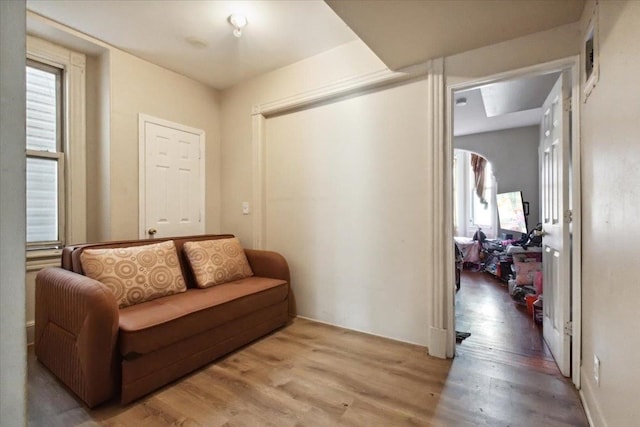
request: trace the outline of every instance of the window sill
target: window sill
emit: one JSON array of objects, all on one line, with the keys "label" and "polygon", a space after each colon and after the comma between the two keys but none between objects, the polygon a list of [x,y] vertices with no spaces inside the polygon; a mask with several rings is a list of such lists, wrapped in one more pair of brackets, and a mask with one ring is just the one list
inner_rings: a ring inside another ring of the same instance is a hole
[{"label": "window sill", "polygon": [[62,252],[62,249],[41,249],[37,250],[31,250],[26,252],[26,271],[36,271],[46,267],[60,266],[60,260]]}]

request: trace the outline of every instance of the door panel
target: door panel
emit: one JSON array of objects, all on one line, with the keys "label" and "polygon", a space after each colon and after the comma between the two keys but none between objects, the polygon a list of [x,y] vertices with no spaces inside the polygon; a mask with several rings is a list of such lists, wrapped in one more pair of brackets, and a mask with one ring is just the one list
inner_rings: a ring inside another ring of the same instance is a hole
[{"label": "door panel", "polygon": [[566,376],[570,376],[570,336],[565,327],[570,320],[570,275],[569,206],[568,172],[569,168],[569,110],[564,106],[568,91],[561,75],[543,105],[543,118],[541,127],[540,156],[542,169],[541,174],[543,225],[543,273],[544,289],[543,334],[561,372]]},{"label": "door panel", "polygon": [[204,232],[203,214],[201,210],[204,189],[202,184],[201,157],[201,135],[172,127],[146,121],[144,125],[145,139],[145,165],[144,188],[145,202],[144,229],[148,231],[148,237],[162,237],[199,234]]}]

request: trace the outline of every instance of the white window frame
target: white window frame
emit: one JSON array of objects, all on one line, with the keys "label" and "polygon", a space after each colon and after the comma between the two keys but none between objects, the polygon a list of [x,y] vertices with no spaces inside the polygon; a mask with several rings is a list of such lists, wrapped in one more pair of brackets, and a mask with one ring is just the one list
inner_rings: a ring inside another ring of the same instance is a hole
[{"label": "white window frame", "polygon": [[[63,70],[62,77],[62,111],[61,159],[59,171],[63,175],[58,184],[62,187],[60,214],[64,232],[59,237],[61,244],[81,243],[86,241],[86,107],[86,90],[85,86],[86,72],[86,59],[85,55],[47,41],[31,36],[27,36],[27,59]],[[51,255],[52,247],[44,249],[28,251],[27,260]],[[61,249],[53,249],[55,253]]]},{"label": "white window frame", "polygon": [[62,102],[64,73],[63,69],[46,64],[28,58],[27,67],[38,69],[47,72],[56,73],[57,80],[56,85],[56,147],[54,152],[41,150],[26,149],[26,157],[36,159],[47,159],[56,161],[58,174],[57,179],[58,186],[57,191],[57,207],[58,213],[57,236],[57,240],[49,241],[41,241],[27,242],[27,250],[52,249],[61,248],[64,244],[65,234],[65,192],[63,138],[62,139],[63,131],[64,115]]}]

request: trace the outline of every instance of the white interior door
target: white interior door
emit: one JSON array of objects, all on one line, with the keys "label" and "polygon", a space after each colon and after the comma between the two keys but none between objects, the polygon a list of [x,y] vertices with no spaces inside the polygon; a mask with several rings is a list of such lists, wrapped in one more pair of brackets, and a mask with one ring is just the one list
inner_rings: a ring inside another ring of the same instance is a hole
[{"label": "white interior door", "polygon": [[569,163],[570,147],[569,110],[565,104],[569,102],[568,89],[561,75],[543,105],[543,115],[541,127],[540,157],[541,165],[541,199],[543,231],[543,275],[544,287],[543,332],[544,338],[552,353],[560,370],[564,376],[570,376],[570,291],[571,287],[570,276],[570,246],[569,225],[571,218],[569,199]]},{"label": "white interior door", "polygon": [[141,161],[140,204],[140,238],[146,238],[204,234],[204,157],[203,153],[204,143],[204,131],[189,128],[176,124],[144,116],[140,117],[141,142],[140,157]]}]

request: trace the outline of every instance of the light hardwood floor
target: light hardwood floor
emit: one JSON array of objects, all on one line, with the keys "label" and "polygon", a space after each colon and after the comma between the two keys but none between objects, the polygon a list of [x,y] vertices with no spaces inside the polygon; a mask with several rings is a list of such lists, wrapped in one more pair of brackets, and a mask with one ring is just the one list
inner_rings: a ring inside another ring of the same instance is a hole
[{"label": "light hardwood floor", "polygon": [[463,273],[462,290],[457,294],[458,328],[473,332],[458,348],[455,360],[440,360],[428,356],[424,348],[296,318],[292,324],[130,405],[122,407],[115,400],[90,411],[71,395],[35,358],[30,348],[29,354],[29,423],[33,426],[73,426],[77,425],[136,426],[178,425],[183,426],[402,426],[586,426],[587,422],[577,395],[569,381],[560,376],[542,342],[536,326],[525,323],[530,319],[504,297],[506,293],[501,285],[486,276]]}]

